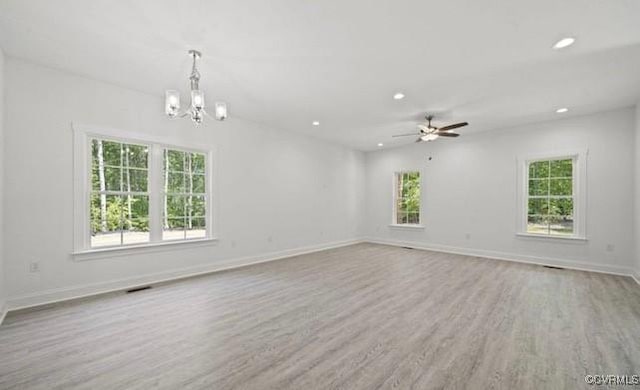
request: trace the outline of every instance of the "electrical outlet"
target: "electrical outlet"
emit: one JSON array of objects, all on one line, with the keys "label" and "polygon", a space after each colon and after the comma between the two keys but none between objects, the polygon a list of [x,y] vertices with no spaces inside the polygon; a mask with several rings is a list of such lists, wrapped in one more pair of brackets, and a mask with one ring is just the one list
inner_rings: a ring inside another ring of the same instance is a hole
[{"label": "electrical outlet", "polygon": [[272,236],[268,236],[267,240],[269,243],[273,242],[273,238]]},{"label": "electrical outlet", "polygon": [[465,239],[468,240],[472,239],[471,238],[471,234],[470,233],[466,233],[465,235]]},{"label": "electrical outlet", "polygon": [[36,273],[40,271],[40,267],[39,262],[34,262],[36,261],[29,263],[29,272],[34,273]]},{"label": "electrical outlet", "polygon": [[231,247],[234,248],[236,247],[236,242],[237,241],[233,240],[231,242]]},{"label": "electrical outlet", "polygon": [[607,244],[606,249],[607,252],[613,252],[615,250],[615,246],[612,244]]}]

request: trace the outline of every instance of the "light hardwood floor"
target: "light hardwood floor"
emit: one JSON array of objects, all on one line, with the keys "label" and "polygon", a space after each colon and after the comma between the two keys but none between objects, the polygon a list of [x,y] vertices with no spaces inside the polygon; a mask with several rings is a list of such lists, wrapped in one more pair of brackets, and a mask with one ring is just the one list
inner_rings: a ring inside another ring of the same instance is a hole
[{"label": "light hardwood floor", "polygon": [[371,244],[361,244],[165,284],[135,294],[114,293],[93,298],[10,313],[0,328],[0,389],[377,389],[500,388],[504,389],[583,388],[585,374],[640,374],[640,287],[631,278],[567,270]]}]

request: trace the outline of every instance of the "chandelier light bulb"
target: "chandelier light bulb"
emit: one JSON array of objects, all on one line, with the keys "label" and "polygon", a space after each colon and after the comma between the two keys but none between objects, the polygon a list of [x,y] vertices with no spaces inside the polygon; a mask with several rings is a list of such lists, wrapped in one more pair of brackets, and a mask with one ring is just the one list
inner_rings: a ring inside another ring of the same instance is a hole
[{"label": "chandelier light bulb", "polygon": [[167,90],[165,94],[165,113],[170,117],[175,117],[178,115],[180,108],[180,96],[178,91],[174,90]]},{"label": "chandelier light bulb", "polygon": [[224,121],[227,117],[227,108],[226,103],[222,102],[216,102],[215,105],[215,118],[220,121]]},{"label": "chandelier light bulb", "polygon": [[197,111],[199,111],[203,110],[205,106],[204,101],[204,94],[202,91],[198,90],[192,90],[191,93],[191,98],[192,108]]}]

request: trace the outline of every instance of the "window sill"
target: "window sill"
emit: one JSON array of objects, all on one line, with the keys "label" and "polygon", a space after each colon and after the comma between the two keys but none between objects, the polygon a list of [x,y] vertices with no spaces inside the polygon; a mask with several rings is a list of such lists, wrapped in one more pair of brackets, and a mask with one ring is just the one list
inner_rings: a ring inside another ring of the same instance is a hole
[{"label": "window sill", "polygon": [[422,230],[425,228],[424,225],[416,224],[390,224],[389,227],[393,229],[399,229],[418,230]]},{"label": "window sill", "polygon": [[196,239],[180,240],[142,244],[100,248],[76,251],[71,254],[76,261],[80,261],[111,257],[122,256],[171,250],[177,249],[183,246],[201,246],[214,244],[219,240],[216,238],[205,238],[201,239]]},{"label": "window sill", "polygon": [[553,235],[549,235],[530,233],[516,233],[516,236],[526,238],[542,239],[561,240],[571,241],[586,242],[588,238],[580,236],[565,236]]}]

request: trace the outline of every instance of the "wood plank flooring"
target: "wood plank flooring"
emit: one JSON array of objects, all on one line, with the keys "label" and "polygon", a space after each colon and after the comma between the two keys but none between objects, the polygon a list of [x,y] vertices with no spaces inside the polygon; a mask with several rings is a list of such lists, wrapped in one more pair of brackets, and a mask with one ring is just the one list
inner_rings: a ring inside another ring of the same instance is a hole
[{"label": "wood plank flooring", "polygon": [[585,374],[640,374],[640,287],[631,278],[535,266],[372,244],[361,244],[160,285],[134,294],[114,293],[88,299],[10,313],[0,328],[0,389],[465,389],[552,389],[589,388],[584,381]]}]

